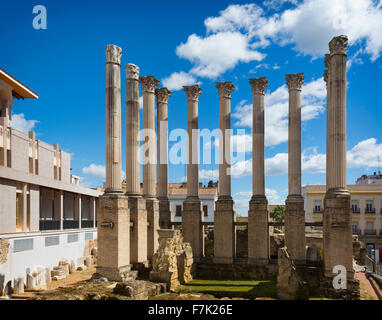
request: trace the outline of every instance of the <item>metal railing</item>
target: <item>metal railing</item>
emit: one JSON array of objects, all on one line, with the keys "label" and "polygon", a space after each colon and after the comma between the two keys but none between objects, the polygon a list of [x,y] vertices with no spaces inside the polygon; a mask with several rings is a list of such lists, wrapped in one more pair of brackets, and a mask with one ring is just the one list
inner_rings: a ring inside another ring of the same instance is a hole
[{"label": "metal railing", "polygon": [[81,220],[81,228],[93,228],[94,224],[94,220]]},{"label": "metal railing", "polygon": [[60,220],[48,220],[40,219],[39,222],[39,230],[41,231],[56,230],[60,230]]},{"label": "metal railing", "polygon": [[365,229],[364,232],[365,235],[376,235],[376,230],[375,229],[369,230]]},{"label": "metal railing", "polygon": [[376,213],[376,209],[374,208],[366,208],[365,210],[365,214],[375,214]]},{"label": "metal railing", "polygon": [[78,229],[79,227],[79,221],[77,220],[64,220],[63,223],[63,229]]},{"label": "metal railing", "polygon": [[358,208],[352,208],[352,213],[360,213],[360,209]]}]

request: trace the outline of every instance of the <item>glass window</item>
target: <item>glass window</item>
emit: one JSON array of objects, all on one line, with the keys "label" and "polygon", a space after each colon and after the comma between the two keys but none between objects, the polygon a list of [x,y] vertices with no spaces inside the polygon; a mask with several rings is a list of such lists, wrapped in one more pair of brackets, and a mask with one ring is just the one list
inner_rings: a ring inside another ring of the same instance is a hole
[{"label": "glass window", "polygon": [[356,234],[358,230],[358,224],[356,223],[352,223],[352,230],[353,234]]},{"label": "glass window", "polygon": [[317,200],[315,202],[314,208],[314,212],[320,212],[321,210],[321,201]]},{"label": "glass window", "polygon": [[371,231],[373,228],[373,223],[371,222],[367,222],[366,225],[366,230]]},{"label": "glass window", "polygon": [[180,217],[182,214],[182,206],[180,205],[176,205],[176,216]]},{"label": "glass window", "polygon": [[208,216],[208,206],[207,205],[203,205],[203,210],[205,218],[206,217]]}]

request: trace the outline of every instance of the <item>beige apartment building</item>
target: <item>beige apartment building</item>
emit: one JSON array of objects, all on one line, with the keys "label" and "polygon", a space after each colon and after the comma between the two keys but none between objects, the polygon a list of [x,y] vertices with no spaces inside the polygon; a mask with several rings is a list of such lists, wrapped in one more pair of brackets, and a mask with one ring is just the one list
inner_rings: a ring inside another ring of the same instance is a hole
[{"label": "beige apartment building", "polygon": [[[348,185],[347,187],[351,195],[352,224],[353,234],[359,235],[360,239],[367,245],[369,249],[382,250],[382,184],[356,184],[352,185]],[[305,202],[305,213],[307,222],[321,222],[323,218],[324,204],[324,198],[326,190],[326,185],[307,185],[303,187],[303,195]]]},{"label": "beige apartment building", "polygon": [[50,145],[36,138],[35,132],[31,131],[27,134],[12,127],[12,108],[14,99],[37,99],[38,95],[4,70],[0,68],[0,258],[0,292],[5,283],[12,281],[17,277],[25,278],[27,271],[32,272],[35,266],[53,267],[57,265],[60,259],[77,260],[84,256],[84,250],[89,240],[96,239],[97,234],[96,225],[96,214],[97,200],[101,192],[78,185],[78,179],[71,176],[71,171],[70,155],[59,148],[58,144]]}]

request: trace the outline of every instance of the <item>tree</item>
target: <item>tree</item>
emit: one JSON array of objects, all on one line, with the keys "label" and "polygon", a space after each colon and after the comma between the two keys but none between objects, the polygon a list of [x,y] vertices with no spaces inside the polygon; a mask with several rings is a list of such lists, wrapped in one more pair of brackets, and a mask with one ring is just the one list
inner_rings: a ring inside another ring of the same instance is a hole
[{"label": "tree", "polygon": [[285,207],[281,205],[277,205],[271,214],[271,218],[275,220],[280,222],[284,220],[285,214]]}]

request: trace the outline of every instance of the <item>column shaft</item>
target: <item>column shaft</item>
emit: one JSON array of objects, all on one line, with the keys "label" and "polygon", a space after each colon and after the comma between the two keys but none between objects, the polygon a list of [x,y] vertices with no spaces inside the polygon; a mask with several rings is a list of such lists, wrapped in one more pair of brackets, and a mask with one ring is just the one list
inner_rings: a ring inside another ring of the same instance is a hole
[{"label": "column shaft", "polygon": [[139,94],[139,68],[133,64],[129,64],[125,66],[126,78],[126,195],[138,195],[141,193],[140,188],[140,171],[139,150],[140,144],[139,140],[140,128]]},{"label": "column shaft", "polygon": [[236,251],[236,231],[235,227],[236,215],[234,209],[234,204],[231,195],[231,184],[230,167],[231,145],[230,135],[231,121],[230,117],[231,113],[231,96],[234,86],[231,81],[221,83],[216,83],[216,87],[219,92],[219,123],[220,127],[219,144],[219,182],[218,199],[215,204],[214,223],[214,261],[218,263],[233,263]]},{"label": "column shaft", "polygon": [[106,66],[106,177],[105,192],[122,192],[121,183],[121,113],[120,74],[120,68],[121,48],[111,45],[106,48],[107,61]]},{"label": "column shaft", "polygon": [[157,186],[156,190],[159,201],[159,222],[160,228],[168,229],[172,228],[171,222],[173,221],[173,215],[168,196],[168,99],[171,95],[171,92],[166,88],[160,88],[155,91],[157,103]]},{"label": "column shaft", "polygon": [[304,200],[301,194],[301,91],[304,80],[304,73],[286,75],[286,80],[289,90],[289,116],[288,139],[288,196],[286,201],[285,222],[285,242],[291,257],[295,263],[305,263],[305,223]]},{"label": "column shaft", "polygon": [[252,88],[253,98],[253,115],[252,138],[252,152],[253,196],[249,203],[248,222],[248,263],[261,265],[269,263],[269,244],[268,217],[267,200],[265,194],[265,179],[264,156],[264,100],[265,90],[269,83],[264,76],[263,78],[249,79]]},{"label": "column shaft", "polygon": [[186,93],[187,99],[187,120],[188,142],[188,153],[187,176],[187,197],[183,204],[182,228],[184,240],[187,242],[191,243],[194,259],[198,262],[204,255],[204,226],[201,224],[204,218],[203,214],[202,205],[198,195],[198,154],[199,156],[198,136],[197,131],[193,132],[193,130],[198,130],[198,99],[202,89],[197,85],[193,86],[184,86],[183,88]]}]

